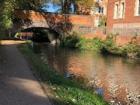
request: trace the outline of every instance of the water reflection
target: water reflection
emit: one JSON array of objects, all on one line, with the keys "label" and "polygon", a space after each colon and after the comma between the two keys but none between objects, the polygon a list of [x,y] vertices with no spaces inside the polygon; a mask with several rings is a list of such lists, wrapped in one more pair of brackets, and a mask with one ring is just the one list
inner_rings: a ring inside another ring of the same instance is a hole
[{"label": "water reflection", "polygon": [[118,101],[126,105],[126,102],[131,104],[129,105],[139,105],[140,103],[140,82],[139,78],[140,74],[140,61],[132,60],[119,57],[107,56],[103,56],[99,54],[95,53],[91,51],[85,51],[81,52],[77,51],[73,51],[66,49],[62,49],[49,46],[46,45],[41,49],[44,57],[47,58],[47,62],[50,66],[54,68],[59,72],[63,74],[67,77],[69,78],[69,77],[73,76],[78,79],[79,79],[80,82],[82,76],[82,80],[86,81],[89,86],[95,89],[97,94],[103,95],[105,99],[113,103],[113,102]]}]

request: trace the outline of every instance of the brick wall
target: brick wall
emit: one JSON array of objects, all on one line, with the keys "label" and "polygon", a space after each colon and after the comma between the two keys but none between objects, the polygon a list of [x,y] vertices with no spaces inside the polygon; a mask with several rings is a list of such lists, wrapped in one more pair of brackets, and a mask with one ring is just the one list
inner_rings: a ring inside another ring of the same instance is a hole
[{"label": "brick wall", "polygon": [[140,16],[136,16],[134,15],[135,13],[135,0],[124,0],[125,2],[125,17],[121,19],[116,19],[112,18],[114,17],[114,9],[115,3],[116,1],[120,2],[122,0],[109,0],[108,3],[107,21],[107,27],[108,31],[112,31],[117,32],[123,35],[135,35],[136,33],[139,34],[140,32]]}]

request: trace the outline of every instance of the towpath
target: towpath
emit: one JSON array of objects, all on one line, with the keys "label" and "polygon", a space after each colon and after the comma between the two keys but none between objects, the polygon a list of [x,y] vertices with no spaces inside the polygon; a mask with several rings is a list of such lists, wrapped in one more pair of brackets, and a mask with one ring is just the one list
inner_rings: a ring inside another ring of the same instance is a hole
[{"label": "towpath", "polygon": [[48,99],[48,98],[43,91],[39,83],[35,78],[32,73],[28,64],[21,53],[18,51],[17,46],[19,44],[23,42],[19,41],[2,41],[2,46],[0,46],[0,105],[51,105]]}]

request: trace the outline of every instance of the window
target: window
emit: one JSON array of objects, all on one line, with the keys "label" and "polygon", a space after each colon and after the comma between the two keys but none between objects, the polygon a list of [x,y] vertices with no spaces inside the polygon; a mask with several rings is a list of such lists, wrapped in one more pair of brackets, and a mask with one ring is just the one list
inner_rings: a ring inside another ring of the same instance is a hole
[{"label": "window", "polygon": [[115,2],[114,11],[114,19],[124,18],[125,14],[125,0],[121,0],[120,2]]},{"label": "window", "polygon": [[103,7],[99,7],[98,9],[98,13],[99,13],[103,14],[104,10],[104,8]]},{"label": "window", "polygon": [[135,16],[140,16],[140,0],[136,0],[135,5]]},{"label": "window", "polygon": [[104,12],[104,7],[101,7],[101,12],[99,12],[103,14]]},{"label": "window", "polygon": [[115,3],[114,12],[114,19],[120,18],[119,17],[119,3],[117,2]]},{"label": "window", "polygon": [[120,9],[120,18],[124,18],[125,12],[125,2],[121,2],[120,6],[121,4]]}]

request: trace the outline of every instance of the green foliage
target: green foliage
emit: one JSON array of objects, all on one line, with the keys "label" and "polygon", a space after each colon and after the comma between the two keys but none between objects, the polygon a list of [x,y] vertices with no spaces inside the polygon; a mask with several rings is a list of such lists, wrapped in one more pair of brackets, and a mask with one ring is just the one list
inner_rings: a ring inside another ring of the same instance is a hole
[{"label": "green foliage", "polygon": [[8,29],[11,28],[12,24],[13,26],[14,13],[15,9],[23,9],[28,10],[26,9],[36,10],[40,9],[40,8],[45,1],[46,0],[1,0],[0,3],[0,12],[1,10],[0,15],[1,15],[0,18],[0,26],[2,29],[0,30],[4,29]]},{"label": "green foliage", "polygon": [[82,38],[78,35],[75,32],[74,34],[67,37],[62,40],[61,45],[63,47],[69,48],[73,48],[83,50],[91,50],[98,51],[104,54],[110,54],[119,56],[132,57],[130,58],[140,57],[140,45],[137,44],[135,40],[136,40],[136,37],[132,38],[132,42],[131,42],[127,44],[122,46],[118,46],[116,43],[116,38],[118,34],[109,34],[106,39],[107,40],[102,41],[102,40],[98,38],[88,39]]},{"label": "green foliage", "polygon": [[102,48],[103,44],[103,41],[98,38],[91,39],[87,39],[80,37],[77,33],[73,33],[73,34],[62,39],[61,43],[61,47],[72,48],[83,50],[94,50],[98,51]]},{"label": "green foliage", "polygon": [[3,0],[5,1],[1,2],[0,7],[0,12],[1,10],[0,15],[1,15],[0,18],[0,22],[1,24],[0,25],[2,29],[0,30],[5,29],[7,29],[11,27],[12,25],[12,14],[14,7],[14,2],[11,0],[7,1],[9,0]]},{"label": "green foliage", "polygon": [[79,48],[80,44],[79,45],[80,38],[77,34],[76,36],[73,32],[73,34],[66,37],[61,40],[61,42],[60,46],[62,47],[75,48]]},{"label": "green foliage", "polygon": [[116,43],[115,42],[116,36],[112,34],[109,34],[106,39],[103,43],[103,45],[101,51],[103,53],[110,53],[108,52],[112,51],[114,52],[116,49]]},{"label": "green foliage", "polygon": [[103,45],[101,51],[103,54],[109,54],[116,55],[120,55],[118,56],[122,55],[122,49],[116,45],[116,35],[118,34],[109,34],[106,39],[103,43]]},{"label": "green foliage", "polygon": [[140,45],[138,45],[133,43],[129,43],[125,45],[120,48],[120,49],[122,53],[122,55],[123,55],[134,58],[136,57],[140,57]]},{"label": "green foliage", "polygon": [[116,35],[110,34],[112,35],[109,35],[103,43],[103,48],[102,46],[101,52],[104,54],[108,53],[114,55],[124,56],[134,58],[140,57],[140,45],[139,45],[136,43],[131,42],[125,45],[121,46],[117,46],[116,43],[116,37],[117,33]]},{"label": "green foliage", "polygon": [[103,97],[98,96],[90,90],[86,88],[83,87],[83,84],[81,84],[78,82],[72,79],[65,78],[61,75],[56,72],[56,71],[52,69],[46,64],[41,60],[41,56],[37,54],[35,54],[29,49],[27,45],[23,45],[19,47],[22,52],[24,53],[31,63],[31,64],[33,67],[33,69],[38,77],[42,80],[43,83],[47,83],[47,84],[52,91],[53,91],[55,96],[54,96],[52,101],[53,101],[55,105],[109,105],[101,98]]},{"label": "green foliage", "polygon": [[42,8],[42,4],[43,4],[47,1],[45,0],[15,0],[16,5],[16,9],[20,9],[29,10],[40,10],[41,6]]},{"label": "green foliage", "polygon": [[99,23],[99,27],[105,27],[106,25],[107,20],[106,16],[101,16],[103,17],[100,17]]},{"label": "green foliage", "polygon": [[84,50],[88,50],[93,48],[92,41],[91,39],[87,39],[81,38],[78,44],[79,45],[79,49]]},{"label": "green foliage", "polygon": [[16,38],[20,38],[21,34],[18,32],[17,32],[14,37]]},{"label": "green foliage", "polygon": [[100,51],[100,49],[101,49],[103,45],[102,46],[103,42],[98,38],[90,39],[81,38],[80,42],[79,43],[80,47],[79,45],[79,49],[86,50],[93,50]]},{"label": "green foliage", "polygon": [[84,7],[90,8],[91,7],[94,5],[94,0],[76,0],[76,3],[79,4],[80,4]]}]

